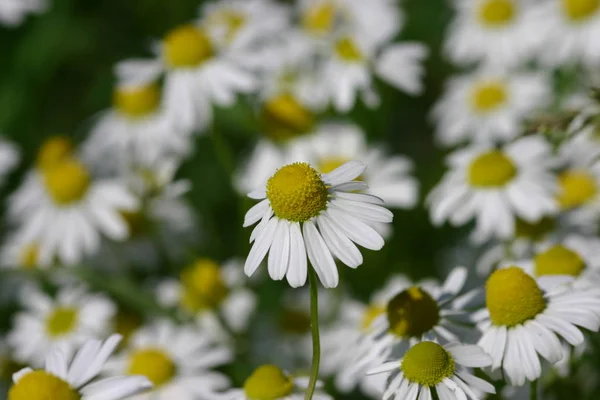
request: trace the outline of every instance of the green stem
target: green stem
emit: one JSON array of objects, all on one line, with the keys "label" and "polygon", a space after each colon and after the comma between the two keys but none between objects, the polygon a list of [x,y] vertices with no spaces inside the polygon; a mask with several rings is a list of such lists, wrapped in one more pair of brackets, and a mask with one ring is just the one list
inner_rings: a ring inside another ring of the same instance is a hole
[{"label": "green stem", "polygon": [[537,390],[538,380],[535,380],[531,382],[530,395],[530,400],[537,400]]},{"label": "green stem", "polygon": [[318,282],[316,274],[312,267],[309,267],[308,271],[310,290],[311,304],[310,302],[311,314],[311,319],[312,339],[313,351],[311,371],[309,385],[306,393],[305,400],[311,400],[315,391],[318,378],[320,359],[320,343],[319,330],[318,307]]}]

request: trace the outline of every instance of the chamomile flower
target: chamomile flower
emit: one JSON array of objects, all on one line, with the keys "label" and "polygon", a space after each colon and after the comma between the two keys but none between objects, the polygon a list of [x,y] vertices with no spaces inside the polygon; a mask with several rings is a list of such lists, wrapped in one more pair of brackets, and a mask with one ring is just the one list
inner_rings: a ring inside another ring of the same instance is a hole
[{"label": "chamomile flower", "polygon": [[2,184],[6,176],[18,163],[20,159],[20,154],[16,147],[10,143],[0,138],[0,184]]},{"label": "chamomile flower", "polygon": [[0,268],[12,268],[33,269],[37,268],[39,264],[39,245],[34,242],[24,242],[18,235],[14,235],[6,239],[5,243],[0,250]]},{"label": "chamomile flower", "polygon": [[20,25],[23,21],[27,14],[34,13],[41,13],[47,8],[47,0],[0,0],[0,25],[13,26]]},{"label": "chamomile flower", "polygon": [[494,237],[506,239],[514,236],[515,228],[515,221],[517,217],[527,222],[536,222],[545,216],[558,212],[558,205],[554,199],[557,187],[555,178],[549,171],[551,160],[550,145],[540,136],[530,136],[518,140],[498,149],[486,144],[475,144],[451,154],[448,159],[450,170],[427,198],[433,224],[437,226],[448,220],[452,225],[460,226],[475,218],[476,226],[471,239],[480,243]]},{"label": "chamomile flower", "polygon": [[113,376],[98,380],[94,380],[100,373],[104,365],[118,345],[121,339],[120,335],[113,335],[103,342],[95,339],[87,340],[79,349],[72,359],[59,349],[55,349],[43,355],[45,359],[45,369],[35,370],[28,368],[23,369],[13,375],[14,384],[8,392],[7,400],[43,400],[51,397],[68,400],[85,399],[103,399],[120,400],[145,391],[151,388],[152,384],[144,376]]},{"label": "chamomile flower", "polygon": [[107,363],[106,370],[111,373],[130,375],[141,375],[147,377],[154,386],[152,391],[130,398],[137,400],[170,400],[176,398],[180,400],[193,400],[199,398],[216,398],[219,392],[228,388],[230,384],[226,376],[210,369],[228,363],[232,357],[231,351],[227,347],[213,343],[212,339],[189,326],[178,326],[169,321],[160,320],[150,325],[142,328],[133,335],[124,351],[117,355]]},{"label": "chamomile flower", "polygon": [[307,163],[293,163],[280,168],[267,182],[264,187],[248,195],[261,201],[247,212],[244,222],[245,228],[260,221],[251,234],[252,247],[244,265],[245,275],[252,276],[268,253],[268,271],[273,280],[282,280],[285,276],[292,287],[304,286],[307,276],[307,255],[323,286],[327,288],[337,287],[339,280],[338,271],[334,260],[334,256],[346,265],[355,268],[362,264],[363,258],[355,243],[372,250],[380,250],[384,244],[383,238],[370,226],[375,222],[390,223],[394,215],[383,207],[383,201],[375,196],[352,192],[368,188],[365,184],[354,180],[365,172],[366,166],[359,161],[351,161],[326,174],[321,174]]},{"label": "chamomile flower", "polygon": [[486,281],[486,308],[476,313],[479,329],[484,333],[478,344],[493,357],[492,370],[502,369],[509,384],[519,386],[539,378],[541,374],[540,355],[552,364],[561,360],[563,356],[560,337],[575,347],[583,343],[584,337],[579,327],[598,332],[600,325],[600,300],[594,290],[583,290],[573,291],[549,285],[542,286],[542,280],[537,281],[520,268],[515,266],[496,270]]},{"label": "chamomile flower", "polygon": [[480,398],[480,393],[495,393],[494,385],[476,376],[468,369],[474,367],[486,367],[492,364],[492,358],[478,346],[455,343],[443,346],[431,341],[424,341],[411,346],[401,359],[387,362],[371,370],[367,374],[381,374],[386,373],[390,375],[388,386],[383,396],[383,400],[388,400],[394,396],[398,399],[412,400],[425,399],[429,400],[434,398],[434,392],[440,400],[471,399],[476,400]]},{"label": "chamomile flower", "polygon": [[86,339],[104,337],[110,329],[112,319],[116,311],[114,304],[107,298],[101,295],[89,293],[82,287],[65,286],[57,294],[55,298],[51,298],[35,287],[23,286],[21,293],[21,300],[24,310],[16,314],[12,329],[7,338],[9,344],[13,350],[15,360],[38,367],[42,365],[45,356],[51,348],[55,347],[63,351],[66,357],[70,357],[73,353]]},{"label": "chamomile flower", "polygon": [[445,92],[434,108],[432,116],[437,126],[436,135],[440,143],[447,146],[455,145],[468,140],[479,142],[492,141],[508,141],[519,135],[525,119],[531,116],[531,113],[546,106],[549,98],[550,83],[545,73],[501,72],[485,68],[473,73],[452,78],[448,83]]}]

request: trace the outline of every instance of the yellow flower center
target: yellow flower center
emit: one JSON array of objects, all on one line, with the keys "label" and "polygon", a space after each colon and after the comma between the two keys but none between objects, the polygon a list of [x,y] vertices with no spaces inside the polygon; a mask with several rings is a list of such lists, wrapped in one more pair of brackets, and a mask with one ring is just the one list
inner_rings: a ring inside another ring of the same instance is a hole
[{"label": "yellow flower center", "polygon": [[439,320],[439,308],[437,302],[432,298],[430,294],[418,287],[411,287],[397,294],[388,304],[386,309],[390,332],[402,338],[420,337],[438,324]]},{"label": "yellow flower center", "polygon": [[474,110],[475,111],[482,114],[488,113],[496,110],[506,104],[508,98],[508,94],[506,86],[502,81],[488,81],[478,83],[474,86],[471,92],[471,103]]},{"label": "yellow flower center", "polygon": [[213,14],[208,17],[208,24],[222,25],[226,28],[225,39],[229,42],[233,40],[238,32],[246,23],[246,18],[244,14],[240,13],[233,9],[227,10],[221,10]]},{"label": "yellow flower center", "polygon": [[310,332],[311,326],[311,317],[306,313],[301,311],[285,309],[279,314],[278,322],[278,326],[281,331],[288,334],[295,335],[301,335]]},{"label": "yellow flower center", "polygon": [[169,382],[175,375],[176,371],[176,366],[172,359],[163,351],[158,349],[147,348],[145,349],[138,350],[132,354],[129,361],[128,372],[129,375],[141,375],[145,376],[157,387]]},{"label": "yellow flower center", "polygon": [[36,160],[36,165],[38,169],[43,170],[56,164],[64,160],[72,155],[73,146],[71,141],[69,138],[62,136],[55,136],[45,141],[42,145],[38,152]]},{"label": "yellow flower center", "polygon": [[559,194],[557,199],[560,205],[563,209],[567,209],[577,207],[583,205],[593,198],[594,198],[598,191],[596,181],[592,175],[586,171],[582,170],[568,170],[561,173],[558,177],[559,187],[560,187]]},{"label": "yellow flower center", "polygon": [[488,279],[486,283],[486,304],[493,324],[511,327],[517,325],[524,323],[544,311],[546,304],[541,290],[534,279],[519,268],[514,266],[508,268],[496,270]]},{"label": "yellow flower center", "polygon": [[537,276],[550,275],[565,275],[578,276],[582,273],[586,266],[584,260],[575,252],[561,245],[555,245],[547,250],[535,256],[535,272]]},{"label": "yellow flower center", "polygon": [[52,399],[67,400],[80,400],[82,396],[65,381],[42,370],[38,370],[29,373],[22,377],[10,390],[8,394],[8,400],[48,400]]},{"label": "yellow flower center", "polygon": [[302,17],[301,23],[304,29],[315,35],[321,35],[329,33],[333,30],[335,23],[337,11],[335,5],[330,2],[324,2],[306,10]]},{"label": "yellow flower center", "polygon": [[366,331],[370,328],[375,319],[381,315],[385,314],[386,310],[386,307],[378,305],[371,305],[364,311],[361,322],[361,330]]},{"label": "yellow flower center", "polygon": [[591,17],[595,14],[600,10],[600,0],[562,0],[563,10],[570,20],[577,22],[585,20]]},{"label": "yellow flower center", "polygon": [[193,25],[183,25],[169,32],[164,41],[164,54],[166,63],[173,68],[179,68],[194,67],[199,65],[208,59],[213,55],[213,47],[210,38],[205,32]]},{"label": "yellow flower center", "polygon": [[43,171],[43,175],[46,188],[49,194],[55,203],[59,205],[66,205],[81,200],[87,192],[90,184],[90,174],[84,165],[80,162],[74,159],[68,159],[52,166]]},{"label": "yellow flower center", "polygon": [[39,245],[35,243],[31,243],[24,246],[19,255],[19,263],[22,268],[27,269],[35,269],[37,265],[38,261],[39,249]]},{"label": "yellow flower center", "polygon": [[70,307],[58,307],[46,317],[46,330],[49,336],[54,337],[60,337],[73,331],[76,326],[78,315],[77,309]]},{"label": "yellow flower center", "polygon": [[468,177],[469,181],[472,186],[486,188],[501,187],[505,185],[513,179],[517,173],[517,169],[513,162],[504,154],[500,151],[494,150],[479,155],[471,164],[468,171]]},{"label": "yellow flower center", "polygon": [[319,215],[327,206],[328,193],[327,188],[319,173],[307,163],[293,163],[279,169],[267,182],[266,193],[275,214],[278,218],[296,222],[303,222]]},{"label": "yellow flower center", "polygon": [[512,0],[487,0],[480,5],[478,17],[481,23],[487,26],[496,27],[505,25],[513,21],[516,13],[515,6]]},{"label": "yellow flower center", "polygon": [[346,158],[342,157],[330,157],[319,160],[318,165],[318,169],[321,173],[325,174],[331,172],[339,167],[349,161],[351,161]]},{"label": "yellow flower center", "polygon": [[527,238],[536,241],[543,239],[546,235],[550,233],[554,230],[556,226],[556,222],[554,218],[548,217],[544,217],[537,222],[531,223],[518,218],[515,224],[515,231],[517,237]]},{"label": "yellow flower center", "polygon": [[409,381],[420,385],[429,387],[434,386],[453,375],[455,370],[455,363],[451,354],[440,345],[429,341],[425,341],[412,346],[406,353],[402,361],[401,369],[404,375]]},{"label": "yellow flower center", "polygon": [[355,42],[350,37],[344,37],[336,42],[335,46],[335,50],[338,56],[342,59],[349,62],[358,62],[363,60],[363,55],[361,51]]},{"label": "yellow flower center", "polygon": [[266,102],[260,116],[261,122],[268,136],[274,140],[281,141],[290,139],[306,133],[311,130],[314,124],[314,115],[302,105],[290,94],[282,94],[273,98]]},{"label": "yellow flower center", "polygon": [[113,103],[115,108],[122,114],[129,118],[134,119],[144,117],[156,111],[160,104],[160,92],[158,87],[155,83],[143,86],[135,87],[124,87],[116,88],[113,94]]},{"label": "yellow flower center", "polygon": [[244,391],[248,399],[255,400],[275,400],[287,396],[293,392],[294,384],[292,379],[284,373],[281,369],[274,365],[263,365],[256,369],[248,379],[244,382]]},{"label": "yellow flower center", "polygon": [[223,279],[219,265],[213,261],[208,259],[198,259],[192,266],[185,269],[181,274],[181,282],[184,288],[181,300],[182,306],[190,311],[195,312],[205,309],[217,307],[228,295],[229,289]]}]

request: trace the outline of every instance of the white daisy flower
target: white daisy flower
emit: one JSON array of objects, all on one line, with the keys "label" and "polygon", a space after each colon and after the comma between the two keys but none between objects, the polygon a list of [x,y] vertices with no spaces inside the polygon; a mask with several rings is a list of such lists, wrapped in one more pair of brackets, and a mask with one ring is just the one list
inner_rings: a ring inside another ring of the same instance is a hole
[{"label": "white daisy flower", "polygon": [[503,0],[458,0],[453,2],[456,15],[450,26],[445,45],[445,52],[453,62],[462,65],[469,65],[479,62],[490,65],[511,67],[522,65],[529,60],[534,57],[545,37],[538,32],[545,29],[545,22],[539,12],[538,6],[531,1]]},{"label": "white daisy flower", "polygon": [[495,271],[486,282],[486,308],[478,312],[474,316],[483,335],[478,344],[493,357],[492,371],[501,368],[509,384],[519,386],[539,378],[541,374],[540,355],[552,364],[561,360],[563,355],[559,336],[574,346],[581,345],[585,339],[578,326],[596,332],[600,326],[600,299],[594,290],[566,290],[562,287],[557,287],[551,282],[546,286],[542,280],[537,281],[518,267],[509,267]]},{"label": "white daisy flower", "polygon": [[509,141],[521,133],[525,119],[531,116],[531,113],[546,106],[551,98],[550,93],[551,84],[547,75],[539,72],[535,73],[516,72],[508,73],[484,68],[475,72],[453,78],[448,82],[445,92],[433,109],[432,116],[437,126],[436,133],[438,141],[446,146],[455,145],[468,140],[479,142],[492,141]]},{"label": "white daisy flower", "polygon": [[39,245],[34,242],[25,242],[17,235],[11,235],[9,238],[5,239],[5,242],[0,250],[0,268],[12,268],[33,269],[37,268],[39,264]]},{"label": "white daisy flower", "polygon": [[0,25],[13,26],[17,26],[21,24],[28,13],[42,13],[47,7],[47,0],[0,0]]},{"label": "white daisy flower", "polygon": [[390,223],[393,218],[393,214],[383,207],[383,201],[375,196],[352,192],[367,189],[367,184],[353,180],[365,172],[366,166],[359,161],[351,161],[327,174],[321,174],[307,163],[294,163],[282,167],[269,179],[264,187],[248,195],[252,198],[262,200],[247,212],[244,222],[245,228],[260,221],[250,237],[253,244],[245,263],[244,270],[247,276],[252,276],[268,253],[268,271],[273,280],[282,280],[285,276],[292,287],[304,286],[307,276],[307,255],[324,287],[329,288],[338,286],[339,278],[334,256],[346,265],[355,268],[362,264],[363,258],[355,243],[373,251],[383,248],[384,240],[371,226],[375,222]]},{"label": "white daisy flower", "polygon": [[[294,377],[285,372],[275,365],[268,364],[258,367],[245,381],[243,388],[237,389],[231,389],[223,394],[224,398],[228,400],[248,400],[261,399],[284,400],[301,400],[305,398],[305,392],[308,388],[308,377]],[[332,400],[332,397],[317,389],[312,398],[316,400]],[[320,382],[318,386],[323,386]]]},{"label": "white daisy flower", "polygon": [[54,349],[45,355],[45,369],[41,370],[23,369],[13,375],[14,384],[8,392],[7,400],[43,400],[51,396],[58,399],[77,399],[90,400],[94,399],[111,400],[120,400],[145,391],[151,388],[152,384],[144,376],[112,376],[98,380],[94,380],[100,373],[105,363],[119,344],[121,337],[117,335],[112,335],[104,342],[93,339],[86,341],[77,352],[73,358],[67,356],[59,349]]},{"label": "white daisy flower", "polygon": [[433,224],[438,226],[448,219],[452,225],[461,226],[474,218],[477,224],[471,240],[481,243],[493,237],[505,239],[513,237],[515,232],[515,218],[520,218],[527,222],[536,222],[546,215],[552,215],[558,211],[558,205],[554,199],[557,187],[555,177],[548,171],[552,161],[550,145],[540,136],[525,137],[498,149],[486,144],[475,144],[451,154],[448,159],[450,169],[427,198]]},{"label": "white daisy flower", "polygon": [[151,325],[143,328],[133,335],[128,345],[123,352],[115,356],[106,366],[107,371],[120,374],[145,376],[154,384],[153,391],[130,398],[137,400],[194,400],[200,398],[213,399],[218,397],[220,391],[229,388],[229,379],[224,375],[211,369],[227,363],[232,360],[232,353],[227,347],[217,344],[210,338],[189,326],[178,326],[168,320],[160,320]]},{"label": "white daisy flower", "polygon": [[58,348],[68,357],[72,356],[73,352],[89,338],[100,338],[108,334],[111,326],[111,321],[116,311],[114,304],[107,298],[101,295],[89,293],[82,287],[67,286],[61,289],[53,300],[34,286],[27,285],[22,288],[20,296],[24,310],[15,315],[12,329],[7,338],[9,344],[13,350],[15,360],[38,367],[42,366],[45,355],[54,347]]},{"label": "white daisy flower", "polygon": [[386,373],[390,375],[388,386],[383,396],[383,400],[387,400],[395,396],[396,399],[415,400],[419,399],[430,400],[437,397],[441,400],[481,399],[481,393],[495,393],[495,387],[488,382],[475,376],[469,368],[479,368],[488,366],[492,364],[492,358],[478,346],[455,343],[442,346],[436,342],[425,341],[414,345],[407,351],[401,359],[387,362],[369,371],[368,374],[381,374]]},{"label": "white daisy flower", "polygon": [[20,159],[20,154],[17,148],[12,144],[0,138],[0,184],[3,183],[5,178],[15,166],[19,163]]},{"label": "white daisy flower", "polygon": [[[184,314],[198,317],[198,322],[204,331],[216,338],[223,340],[228,336],[227,331],[239,333],[247,329],[257,304],[257,296],[249,289],[244,286],[245,280],[242,261],[234,259],[228,260],[220,265],[212,259],[199,258],[181,272],[179,281],[171,279],[163,282],[157,287],[157,297],[162,304],[169,307],[177,306]],[[222,326],[221,320],[226,323],[226,327]]]}]

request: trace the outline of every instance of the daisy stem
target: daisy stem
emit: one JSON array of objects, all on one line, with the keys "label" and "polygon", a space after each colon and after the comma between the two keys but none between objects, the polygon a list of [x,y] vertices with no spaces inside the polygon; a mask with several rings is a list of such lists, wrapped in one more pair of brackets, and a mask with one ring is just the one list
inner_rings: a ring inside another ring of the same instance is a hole
[{"label": "daisy stem", "polygon": [[530,395],[530,400],[537,400],[537,390],[538,380],[535,380],[531,382]]},{"label": "daisy stem", "polygon": [[313,350],[311,371],[309,385],[306,393],[305,400],[311,400],[315,391],[317,382],[320,362],[320,343],[319,330],[318,307],[318,282],[315,271],[312,267],[308,267],[308,271],[310,290],[310,297],[311,319],[312,341]]}]

